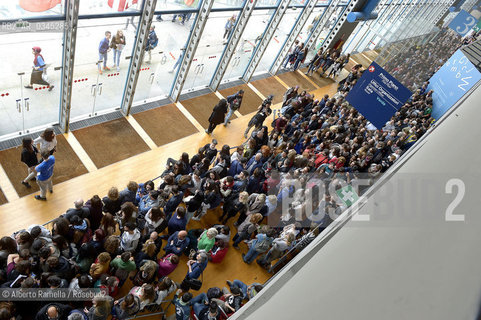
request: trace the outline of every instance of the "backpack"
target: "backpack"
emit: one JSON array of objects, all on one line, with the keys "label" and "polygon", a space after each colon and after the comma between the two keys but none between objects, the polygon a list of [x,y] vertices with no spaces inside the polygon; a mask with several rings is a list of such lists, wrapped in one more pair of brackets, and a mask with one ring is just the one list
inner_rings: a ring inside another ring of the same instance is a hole
[{"label": "backpack", "polygon": [[271,243],[270,238],[269,239],[266,235],[262,240],[257,240],[255,244],[254,249],[258,252],[263,253],[268,251],[270,247]]}]

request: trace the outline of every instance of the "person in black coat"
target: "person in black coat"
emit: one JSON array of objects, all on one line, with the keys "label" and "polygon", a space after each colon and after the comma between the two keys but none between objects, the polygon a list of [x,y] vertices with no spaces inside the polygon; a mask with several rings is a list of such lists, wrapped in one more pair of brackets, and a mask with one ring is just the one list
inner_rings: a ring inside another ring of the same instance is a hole
[{"label": "person in black coat", "polygon": [[227,100],[225,99],[221,99],[217,105],[215,106],[211,115],[209,118],[209,125],[208,129],[205,130],[206,133],[211,134],[217,125],[223,123],[225,115],[227,112]]},{"label": "person in black coat", "polygon": [[37,174],[35,167],[37,166],[38,162],[37,154],[38,152],[37,148],[34,146],[32,138],[28,137],[22,140],[23,149],[21,155],[21,162],[25,163],[28,169],[28,176],[21,182],[26,188],[31,188],[29,181],[35,178]]}]

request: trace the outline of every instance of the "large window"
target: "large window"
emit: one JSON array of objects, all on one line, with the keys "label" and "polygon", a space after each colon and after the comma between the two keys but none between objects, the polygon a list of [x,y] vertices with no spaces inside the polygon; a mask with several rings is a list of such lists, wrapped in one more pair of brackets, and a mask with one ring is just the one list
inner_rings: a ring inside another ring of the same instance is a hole
[{"label": "large window", "polygon": [[[59,96],[60,88],[59,81],[61,73],[62,50],[63,28],[52,32],[17,32],[0,34],[0,59],[2,63],[2,71],[0,75],[0,136],[26,133],[35,127],[43,126],[54,123],[58,123],[59,109]],[[32,47],[37,47],[41,49],[36,59]],[[42,59],[46,64],[45,68],[40,68]],[[34,62],[40,67],[34,72]],[[49,85],[54,86],[53,90],[49,90]]]},{"label": "large window", "polygon": [[159,40],[158,46],[152,51],[149,64],[149,55],[145,53],[144,63],[142,65],[138,80],[137,86],[134,99],[140,103],[147,102],[147,99],[163,97],[169,94],[176,72],[179,70],[181,57],[184,51],[195,15],[183,16],[175,17],[174,22],[167,20],[154,22],[156,33]]},{"label": "large window", "polygon": [[291,31],[293,26],[297,19],[302,9],[298,8],[288,8],[284,16],[268,46],[257,68],[256,73],[268,71],[271,66],[276,58],[281,48]]},{"label": "large window", "polygon": [[230,11],[228,12],[211,12],[205,27],[200,41],[184,85],[184,91],[206,86],[209,85],[211,79],[233,29],[228,30],[226,27],[229,19],[237,18],[239,11]]},{"label": "large window", "polygon": [[225,73],[224,78],[224,82],[239,79],[243,74],[253,54],[254,50],[261,38],[273,13],[272,10],[254,10],[247,24],[243,34],[235,50],[235,52]]},{"label": "large window", "polygon": [[[131,25],[126,25],[125,18],[118,18],[111,18],[80,20],[77,32],[77,40],[75,57],[74,78],[71,107],[71,118],[90,116],[96,115],[99,112],[115,108],[120,106],[133,46],[135,41],[136,29]],[[114,50],[110,46],[106,54],[107,58],[105,66],[102,57],[99,56],[99,50],[100,42],[106,39],[105,33],[108,31],[112,34],[108,42],[110,43],[112,39],[118,32],[123,34],[125,38],[125,45],[121,51],[118,66],[114,59]]]}]

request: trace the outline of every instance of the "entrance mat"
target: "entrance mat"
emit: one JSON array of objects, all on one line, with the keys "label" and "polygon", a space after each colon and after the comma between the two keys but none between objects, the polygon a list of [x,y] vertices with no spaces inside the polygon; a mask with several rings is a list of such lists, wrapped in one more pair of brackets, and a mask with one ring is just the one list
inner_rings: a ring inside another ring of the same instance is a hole
[{"label": "entrance mat", "polygon": [[[88,172],[77,155],[63,135],[60,134],[56,136],[57,142],[57,150],[54,154],[56,161],[54,170],[53,181],[54,184],[60,183],[73,178],[79,176]],[[20,161],[22,146],[17,146],[17,147],[1,151],[0,152],[0,161],[8,177],[19,196],[20,197],[31,194],[39,190],[38,185],[33,181],[29,182],[32,188],[28,189],[20,182],[27,177],[27,168],[25,164]]]},{"label": "entrance mat", "polygon": [[266,97],[270,94],[274,95],[273,104],[277,104],[282,102],[284,94],[287,90],[278,80],[273,77],[263,79],[254,81],[251,84],[260,92]]},{"label": "entrance mat", "polygon": [[169,104],[164,106],[138,113],[133,116],[140,125],[154,142],[158,146],[166,144],[198,132],[194,125],[192,124],[174,104]]},{"label": "entrance mat", "polygon": [[84,149],[98,169],[106,166],[128,158],[151,149],[148,146],[129,123],[125,118],[121,118],[90,127],[73,131],[75,136]]},{"label": "entrance mat", "polygon": [[[208,119],[210,116],[214,107],[220,100],[214,92],[209,94],[203,95],[198,97],[181,101],[181,103],[189,112],[201,125],[203,128],[207,129],[209,125]],[[233,115],[232,119],[235,119],[235,115]]]},{"label": "entrance mat", "polygon": [[233,87],[219,91],[226,99],[230,95],[235,93],[242,89],[244,90],[244,94],[242,103],[239,112],[244,115],[257,111],[257,109],[263,101],[248,85],[245,84]]}]

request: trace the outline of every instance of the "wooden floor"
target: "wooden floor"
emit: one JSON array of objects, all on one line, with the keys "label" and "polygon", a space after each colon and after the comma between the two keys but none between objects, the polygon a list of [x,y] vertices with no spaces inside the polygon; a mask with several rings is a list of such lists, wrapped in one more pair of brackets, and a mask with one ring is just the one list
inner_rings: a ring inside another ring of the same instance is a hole
[{"label": "wooden floor", "polygon": [[0,205],[2,205],[8,202],[8,201],[4,194],[2,190],[0,188]]},{"label": "wooden floor", "polygon": [[[213,106],[218,102],[219,97],[214,93],[196,98],[182,101],[181,105],[173,104],[134,115],[135,123],[124,118],[72,132],[58,137],[59,141],[71,144],[74,154],[68,156],[75,158],[75,153],[81,155],[82,161],[69,170],[89,170],[89,174],[82,174],[54,186],[54,192],[46,202],[36,201],[33,196],[19,197],[13,185],[14,181],[9,182],[7,175],[2,174],[3,168],[7,166],[7,162],[1,159],[0,176],[0,188],[4,189],[9,202],[0,206],[0,235],[7,235],[33,224],[42,224],[55,218],[73,206],[73,202],[80,197],[86,200],[96,194],[102,198],[113,185],[122,190],[129,180],[143,182],[158,176],[163,171],[167,157],[178,158],[184,152],[194,155],[198,148],[208,143],[215,137],[220,145],[237,146],[245,141],[241,134],[254,113],[248,113],[234,119],[228,127],[218,126],[210,136],[204,133],[199,123],[205,126]],[[250,267],[242,262],[241,254],[247,251],[246,244],[240,243],[241,251],[230,248],[223,263],[217,265],[210,263],[204,273],[204,284],[200,292],[204,292],[210,287],[217,286],[222,288],[227,280],[239,279],[249,284],[253,282],[264,282],[271,276],[254,262]],[[243,110],[254,110],[251,105],[247,106],[247,102],[258,105],[264,94],[274,93],[277,102],[286,89],[286,84],[275,77],[256,81],[261,84],[260,89],[253,86],[243,87],[249,97],[243,102]],[[337,87],[335,83],[321,88],[300,73],[283,77],[292,84],[293,79],[300,79],[301,89],[307,89],[317,97],[334,94]],[[217,223],[220,210],[209,211],[201,222],[191,221],[187,229],[206,227]],[[180,282],[187,272],[186,257],[183,257],[177,268],[171,276],[174,281]],[[13,149],[11,159],[17,161],[19,157],[18,150]],[[68,148],[60,147],[57,157],[60,159]],[[61,176],[60,167],[56,167],[55,176]],[[229,223],[235,235],[232,218]],[[281,107],[278,102],[273,108]],[[3,192],[0,196],[0,205],[2,200]],[[61,168],[67,172],[69,168]],[[222,92],[228,94],[231,90]],[[171,307],[169,313],[174,312]]]}]

